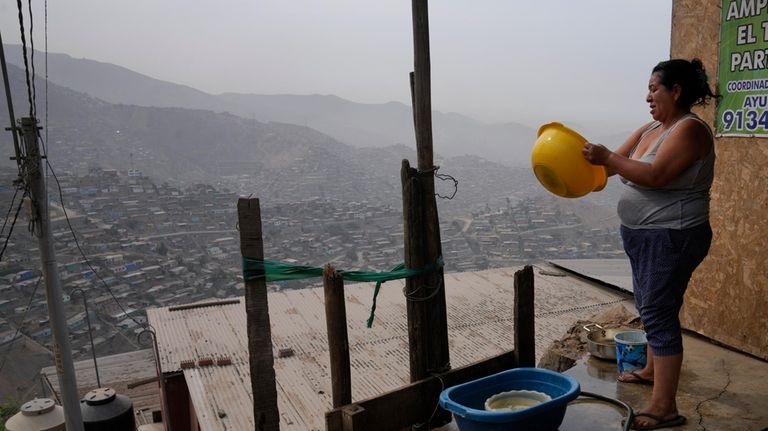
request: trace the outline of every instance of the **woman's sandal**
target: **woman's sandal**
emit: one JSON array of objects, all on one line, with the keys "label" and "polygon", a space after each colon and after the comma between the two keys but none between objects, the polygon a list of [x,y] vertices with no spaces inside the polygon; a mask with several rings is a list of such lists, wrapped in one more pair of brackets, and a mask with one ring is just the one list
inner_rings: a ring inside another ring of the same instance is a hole
[{"label": "woman's sandal", "polygon": [[[637,372],[631,371],[626,373],[622,374],[617,377],[617,381],[623,383],[628,383],[646,385],[653,386],[653,380],[647,379],[641,376]],[[627,377],[631,377],[628,380]]]},{"label": "woman's sandal", "polygon": [[648,425],[642,426],[635,426],[633,425],[631,429],[636,430],[654,430],[664,428],[669,428],[678,426],[682,425],[686,423],[686,419],[684,416],[680,415],[667,419],[666,420],[659,416],[648,413],[641,413],[643,412],[634,414],[634,418],[641,417],[646,417],[654,420],[656,423]]}]

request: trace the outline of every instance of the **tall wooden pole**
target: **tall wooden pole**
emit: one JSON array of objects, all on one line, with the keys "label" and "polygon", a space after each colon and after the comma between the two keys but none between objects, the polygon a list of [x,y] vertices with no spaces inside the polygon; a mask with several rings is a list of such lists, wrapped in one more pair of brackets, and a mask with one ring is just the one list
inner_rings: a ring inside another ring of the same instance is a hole
[{"label": "tall wooden pole", "polygon": [[351,403],[351,373],[345,301],[343,277],[330,265],[325,265],[324,270],[324,290],[325,308],[329,349],[333,406],[335,408]]},{"label": "tall wooden pole", "polygon": [[[411,168],[407,160],[403,161],[401,172],[403,191],[404,233],[404,255],[406,266],[410,268],[418,268],[435,263],[441,256],[439,221],[435,197],[432,140],[429,36],[427,0],[412,0],[414,48],[414,70],[411,76],[411,86],[417,153],[417,169]],[[410,378],[413,382],[450,370],[445,294],[443,272],[439,271],[406,280],[410,365]],[[450,420],[450,415],[443,410],[438,410],[433,419],[435,423],[444,423]],[[425,412],[427,421],[432,412]]]},{"label": "tall wooden pole", "polygon": [[[423,172],[430,171],[433,167],[433,150],[431,108],[431,72],[429,37],[428,0],[412,0],[412,11],[414,46],[414,70],[412,74],[412,97],[417,149],[418,169]],[[433,180],[429,182],[434,184]]]},{"label": "tall wooden pole", "polygon": [[[245,282],[245,300],[251,385],[253,394],[253,407],[255,431],[279,431],[279,418],[270,322],[268,308],[266,281],[264,277],[259,277],[253,280]],[[242,256],[257,259],[263,259],[263,242],[259,200],[240,198],[238,202],[238,223],[240,234]]]}]

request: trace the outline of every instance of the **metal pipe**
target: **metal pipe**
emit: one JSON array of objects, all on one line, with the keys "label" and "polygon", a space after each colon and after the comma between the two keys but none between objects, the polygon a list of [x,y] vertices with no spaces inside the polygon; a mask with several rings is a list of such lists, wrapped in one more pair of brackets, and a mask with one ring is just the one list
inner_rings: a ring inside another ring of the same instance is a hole
[{"label": "metal pipe", "polygon": [[97,361],[97,357],[93,340],[93,336],[92,331],[87,303],[87,296],[82,288],[76,288],[70,292],[70,296],[74,295],[75,293],[79,292],[82,297],[85,311],[85,315],[87,324],[91,348],[93,361],[97,384],[97,388],[101,388],[100,378],[98,368]]},{"label": "metal pipe", "polygon": [[53,338],[53,349],[67,431],[83,431],[84,426],[80,404],[68,330],[64,310],[59,276],[49,222],[48,199],[39,145],[37,138],[38,131],[37,120],[33,117],[23,117],[21,122],[26,152],[23,168],[24,181],[29,188],[32,199],[32,220],[35,236],[37,236],[41,255],[41,261],[45,282],[48,308]]},{"label": "metal pipe", "polygon": [[155,330],[151,326],[147,326],[142,331],[137,334],[137,341],[141,346],[141,336],[146,333],[150,334],[152,339],[155,357],[157,377],[161,387],[161,393],[164,405],[163,418],[163,424],[166,431],[171,431],[172,427],[171,427],[169,411],[169,406],[165,384],[165,381],[160,364],[159,350]]}]

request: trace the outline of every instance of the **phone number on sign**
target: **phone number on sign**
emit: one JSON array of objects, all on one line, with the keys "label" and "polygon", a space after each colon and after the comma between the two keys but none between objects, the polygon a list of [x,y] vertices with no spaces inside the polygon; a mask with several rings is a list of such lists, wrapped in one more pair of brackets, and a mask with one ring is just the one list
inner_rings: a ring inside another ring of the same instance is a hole
[{"label": "phone number on sign", "polygon": [[732,129],[736,131],[744,130],[749,131],[753,131],[760,130],[764,131],[768,130],[768,110],[762,112],[754,110],[740,109],[742,110],[725,110],[722,115],[722,121],[725,131],[729,131]]}]

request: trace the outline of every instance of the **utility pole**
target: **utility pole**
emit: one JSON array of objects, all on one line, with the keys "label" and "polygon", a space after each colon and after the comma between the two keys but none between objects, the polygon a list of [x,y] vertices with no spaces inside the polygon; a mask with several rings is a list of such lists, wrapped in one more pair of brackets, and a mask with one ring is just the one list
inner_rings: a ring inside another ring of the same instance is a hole
[{"label": "utility pole", "polygon": [[47,192],[44,175],[45,166],[42,160],[38,140],[38,131],[37,120],[33,117],[25,117],[20,120],[25,149],[24,159],[19,161],[22,165],[24,181],[29,188],[31,199],[31,209],[30,214],[34,228],[34,233],[38,240],[41,256],[42,268],[46,286],[46,294],[51,328],[54,341],[53,346],[54,358],[61,391],[62,406],[65,414],[66,431],[84,431],[84,425],[81,412],[74,367],[65,316],[58,272],[50,229]]}]

